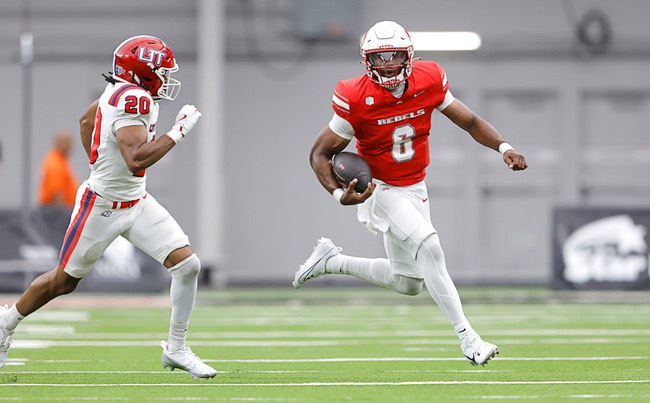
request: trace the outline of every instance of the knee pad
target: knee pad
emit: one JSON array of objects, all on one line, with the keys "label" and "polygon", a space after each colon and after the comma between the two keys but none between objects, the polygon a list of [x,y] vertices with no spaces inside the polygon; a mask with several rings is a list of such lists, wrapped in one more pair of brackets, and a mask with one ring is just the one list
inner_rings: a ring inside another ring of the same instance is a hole
[{"label": "knee pad", "polygon": [[393,282],[392,286],[393,290],[401,294],[406,295],[413,296],[417,295],[421,292],[423,285],[423,280],[404,276],[395,275],[393,278]]},{"label": "knee pad", "polygon": [[178,278],[181,277],[197,277],[201,269],[201,264],[200,259],[195,255],[197,254],[193,254],[174,266],[168,269],[172,277]]}]

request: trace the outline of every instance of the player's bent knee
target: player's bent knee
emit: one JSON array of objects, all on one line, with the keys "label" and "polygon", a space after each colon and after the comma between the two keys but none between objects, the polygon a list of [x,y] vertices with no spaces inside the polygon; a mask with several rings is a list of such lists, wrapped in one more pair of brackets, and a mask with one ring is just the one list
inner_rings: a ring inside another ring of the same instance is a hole
[{"label": "player's bent knee", "polygon": [[422,290],[423,286],[423,281],[419,279],[412,278],[403,276],[395,276],[395,279],[393,283],[393,289],[397,292],[401,294],[411,296],[415,296],[419,294]]},{"label": "player's bent knee", "polygon": [[197,254],[193,254],[176,265],[168,269],[172,277],[197,277],[201,269],[201,264],[200,259],[195,255]]},{"label": "player's bent knee", "polygon": [[47,278],[48,285],[51,294],[56,296],[69,294],[75,290],[77,286],[81,279],[73,277],[61,269],[60,266],[58,266],[50,272]]},{"label": "player's bent knee", "polygon": [[59,295],[64,295],[69,294],[75,290],[77,286],[78,283],[74,283],[66,282],[68,283],[61,284],[58,288],[56,294]]}]

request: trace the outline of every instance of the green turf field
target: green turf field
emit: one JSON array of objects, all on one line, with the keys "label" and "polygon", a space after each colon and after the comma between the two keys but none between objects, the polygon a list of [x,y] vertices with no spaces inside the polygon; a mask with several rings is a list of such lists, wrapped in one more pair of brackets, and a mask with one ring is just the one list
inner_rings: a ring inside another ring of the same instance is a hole
[{"label": "green turf field", "polygon": [[532,401],[536,402],[597,401],[650,401],[650,304],[611,302],[601,304],[568,302],[552,298],[547,291],[460,289],[470,321],[484,338],[499,345],[501,354],[486,367],[472,367],[462,356],[457,339],[439,309],[430,303],[427,295],[406,298],[378,288],[347,289],[304,288],[300,290],[250,290],[201,293],[191,326],[189,343],[195,352],[221,372],[215,379],[198,381],[181,371],[170,372],[161,369],[159,341],[166,338],[169,310],[165,308],[47,308],[26,319],[16,332],[7,367],[0,370],[0,401],[182,401],[331,402]]}]

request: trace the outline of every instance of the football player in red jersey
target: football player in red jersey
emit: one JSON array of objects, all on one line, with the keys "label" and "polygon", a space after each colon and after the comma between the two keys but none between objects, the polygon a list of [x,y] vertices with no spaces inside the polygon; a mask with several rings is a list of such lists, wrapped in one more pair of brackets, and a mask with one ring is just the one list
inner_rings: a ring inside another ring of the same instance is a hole
[{"label": "football player in red jersey", "polygon": [[[327,274],[352,275],[369,282],[410,296],[420,293],[424,284],[432,297],[450,321],[460,340],[461,350],[472,365],[484,365],[499,352],[497,346],[483,340],[471,326],[464,313],[458,292],[447,271],[443,251],[436,231],[431,222],[427,191],[424,180],[430,157],[428,139],[433,111],[438,110],[482,145],[500,152],[505,163],[513,172],[528,168],[524,156],[512,148],[494,127],[453,96],[444,69],[433,61],[413,61],[414,51],[409,34],[403,27],[393,21],[383,21],[374,25],[361,39],[361,55],[366,67],[366,75],[339,82],[332,99],[334,114],[330,122],[319,134],[311,150],[310,163],[319,181],[342,205],[358,205],[358,220],[374,233],[382,232],[387,258],[363,258],[344,255],[328,238],[321,238],[309,257],[296,273],[292,286],[299,288],[308,280]],[[330,162],[333,155],[345,149],[354,136],[356,140],[357,151],[370,165],[374,180],[362,194],[354,191],[355,180],[344,190],[335,179]]]},{"label": "football player in red jersey", "polygon": [[201,263],[192,249],[188,237],[170,214],[146,189],[146,170],[157,162],[188,135],[202,115],[194,105],[186,105],[181,108],[171,129],[157,138],[155,128],[158,117],[160,99],[174,100],[182,84],[171,76],[178,68],[175,58],[170,48],[159,38],[147,35],[128,38],[117,47],[113,55],[113,71],[106,79],[107,83],[104,93],[87,110],[80,119],[82,144],[88,155],[91,168],[90,176],[78,189],[72,217],[61,248],[57,267],[37,278],[13,306],[0,306],[0,369],[6,364],[11,338],[20,321],[56,297],[72,292],[84,276],[88,274],[109,245],[120,235],[166,267],[171,277],[170,293],[172,310],[167,342],[162,342],[162,366],[186,370],[195,378],[211,378],[218,374],[216,370],[203,362],[185,343],[190,317],[194,306]]}]

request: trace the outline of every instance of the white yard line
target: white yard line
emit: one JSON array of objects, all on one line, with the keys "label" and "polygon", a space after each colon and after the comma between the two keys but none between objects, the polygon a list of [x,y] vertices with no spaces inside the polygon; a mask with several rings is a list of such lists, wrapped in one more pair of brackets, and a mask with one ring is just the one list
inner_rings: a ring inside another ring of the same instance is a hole
[{"label": "white yard line", "polygon": [[492,395],[464,396],[458,398],[461,400],[469,399],[486,400],[516,400],[514,401],[553,398],[553,400],[561,399],[628,399],[632,398],[637,399],[642,399],[649,398],[650,395],[641,395],[619,394],[600,394],[598,395],[567,395],[565,396],[561,395],[557,396],[527,395]]},{"label": "white yard line", "polygon": [[[264,340],[224,341],[192,340],[188,343],[194,347],[288,347],[350,346],[378,344],[384,345],[429,346],[454,346],[460,343],[455,339],[401,339],[381,340],[360,338],[362,339],[334,340]],[[57,347],[151,347],[160,345],[158,339],[144,340],[94,340],[90,341],[80,340],[23,340],[15,338],[11,349],[37,349]],[[620,339],[622,338],[573,338],[515,339],[490,339],[498,344],[509,345],[571,345],[578,344],[582,345],[591,344],[643,344],[650,343],[650,337],[643,337]]]},{"label": "white yard line", "polygon": [[35,312],[28,317],[29,323],[38,322],[88,322],[90,319],[90,312],[81,310],[77,311],[67,310],[44,310]]},{"label": "white yard line", "polygon": [[[448,357],[450,358],[436,357],[382,357],[378,358],[333,358],[311,359],[262,359],[240,360],[216,360],[204,359],[205,362],[242,363],[296,363],[327,362],[421,362],[454,361],[466,361],[466,358]],[[602,361],[625,360],[648,360],[650,357],[644,356],[630,356],[622,357],[617,357],[498,357],[498,361]]]},{"label": "white yard line", "polygon": [[0,384],[0,388],[5,387],[65,387],[69,388],[116,387],[172,387],[176,388],[181,387],[294,387],[317,386],[407,386],[434,385],[577,385],[624,384],[641,384],[650,383],[650,379],[643,379],[639,380],[604,380],[600,381],[588,380],[560,381],[420,381],[398,382],[318,382],[296,383],[230,383],[226,384],[212,383],[193,383],[189,384],[167,383],[121,383],[99,384],[59,384],[37,383],[22,383]]},{"label": "white yard line", "polygon": [[[107,397],[57,397],[39,398],[38,401],[139,401],[208,401],[239,401],[268,402],[305,401],[301,398],[265,398],[243,397],[212,397],[153,397],[149,398]],[[31,402],[34,400],[30,397],[26,398],[12,397],[7,398],[3,397],[0,397],[0,401],[27,401]]]},{"label": "white yard line", "polygon": [[[204,362],[219,363],[312,363],[335,362],[437,362],[460,361],[467,361],[462,357],[377,357],[373,358],[365,357],[340,357],[336,358],[304,359],[203,359]],[[648,356],[579,357],[548,357],[498,357],[498,361],[623,361],[627,360],[634,361],[650,359]],[[33,360],[9,358],[7,364],[11,365],[14,361],[18,366],[27,362],[40,363],[65,363],[102,362],[104,361],[86,360]],[[37,370],[36,373],[43,373]]]},{"label": "white yard line", "polygon": [[[232,339],[299,338],[370,338],[393,337],[453,337],[453,329],[439,330],[426,330],[421,330],[341,331],[324,330],[320,331],[280,331],[196,332],[190,332],[191,339]],[[597,336],[650,336],[650,329],[571,329],[546,328],[542,329],[509,329],[495,330],[487,332],[492,338],[503,336],[515,337],[520,336],[586,336],[590,337]],[[50,328],[37,326],[22,325],[17,331],[17,336],[22,332],[31,333],[30,338],[39,332],[50,339],[54,338],[47,333],[55,333],[59,335],[65,335],[65,339],[114,339],[118,334],[121,339],[141,339],[166,337],[167,333],[160,332],[156,333],[74,333],[74,328],[63,326]]]}]

